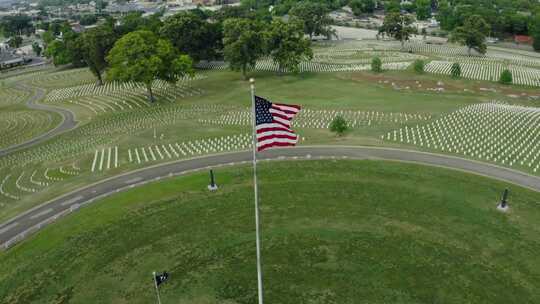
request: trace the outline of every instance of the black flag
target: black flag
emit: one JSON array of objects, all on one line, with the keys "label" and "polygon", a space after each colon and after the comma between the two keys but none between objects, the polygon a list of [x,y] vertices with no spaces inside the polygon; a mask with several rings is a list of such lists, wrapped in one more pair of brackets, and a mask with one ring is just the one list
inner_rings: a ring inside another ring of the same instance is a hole
[{"label": "black flag", "polygon": [[163,283],[168,279],[169,275],[167,272],[164,272],[160,274],[156,274],[155,279],[156,283],[158,286]]}]

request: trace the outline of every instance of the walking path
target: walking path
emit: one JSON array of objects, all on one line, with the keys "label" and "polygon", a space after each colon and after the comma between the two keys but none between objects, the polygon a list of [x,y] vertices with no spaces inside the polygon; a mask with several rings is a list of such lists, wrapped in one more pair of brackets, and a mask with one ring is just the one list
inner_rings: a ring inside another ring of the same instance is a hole
[{"label": "walking path", "polygon": [[[245,151],[207,156],[163,164],[134,171],[104,180],[69,193],[38,206],[0,225],[0,248],[6,249],[27,236],[60,217],[69,214],[84,205],[114,193],[153,181],[198,170],[202,170],[214,167],[251,162],[252,152]],[[470,160],[449,156],[407,150],[370,147],[318,146],[306,146],[294,148],[270,150],[259,154],[259,160],[280,159],[319,159],[337,158],[387,160],[409,162],[464,171],[508,182],[540,192],[540,177],[530,175],[510,169]]]}]

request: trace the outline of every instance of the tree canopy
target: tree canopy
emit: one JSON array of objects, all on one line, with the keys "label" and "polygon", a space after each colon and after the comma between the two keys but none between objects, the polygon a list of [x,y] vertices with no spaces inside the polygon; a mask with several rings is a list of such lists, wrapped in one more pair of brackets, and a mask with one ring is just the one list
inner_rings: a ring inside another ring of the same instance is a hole
[{"label": "tree canopy", "polygon": [[311,60],[313,56],[313,53],[310,47],[310,40],[304,38],[303,28],[301,23],[291,22],[287,23],[279,19],[275,19],[271,24],[267,34],[267,47],[270,55],[274,62],[278,64],[278,69],[280,73],[286,70],[296,73],[299,71],[299,65],[302,60]]},{"label": "tree canopy", "polygon": [[155,98],[152,90],[152,85],[155,80],[162,80],[172,83],[176,83],[178,79],[184,76],[193,74],[192,61],[188,55],[180,55],[168,40],[160,38],[152,32],[144,30],[138,30],[125,35],[116,42],[106,58],[109,65],[107,72],[107,79],[125,82],[131,81],[145,83],[148,93],[148,98],[150,102],[154,102]]},{"label": "tree canopy", "polygon": [[81,38],[83,47],[82,57],[92,73],[97,77],[99,86],[103,83],[102,74],[108,66],[106,59],[107,54],[112,48],[117,38],[112,28],[107,25],[103,25],[96,28],[91,29],[85,32],[84,33]]},{"label": "tree canopy", "polygon": [[330,27],[332,21],[328,14],[329,10],[325,4],[319,2],[303,1],[294,5],[290,11],[290,15],[296,18],[302,22],[304,32],[310,37],[322,35],[329,38],[331,36],[335,34]]},{"label": "tree canopy", "polygon": [[475,15],[469,17],[465,20],[464,25],[457,28],[453,31],[449,41],[456,42],[467,46],[469,55],[471,55],[471,50],[475,49],[474,50],[481,54],[485,54],[487,50],[486,40],[486,36],[489,31],[489,26],[483,18]]},{"label": "tree canopy", "polygon": [[536,51],[540,51],[540,13],[538,13],[531,21],[530,27],[531,29],[531,35],[534,39],[533,46]]},{"label": "tree canopy", "polygon": [[404,42],[409,40],[412,35],[417,33],[417,29],[412,26],[414,19],[409,15],[402,14],[398,13],[388,13],[385,18],[383,24],[379,30],[379,33],[385,34],[397,40],[401,41],[402,49],[404,46]]},{"label": "tree canopy", "polygon": [[359,16],[365,14],[370,14],[374,12],[376,5],[376,1],[374,0],[350,0],[349,5],[356,16]]},{"label": "tree canopy", "polygon": [[14,36],[9,39],[8,44],[11,48],[18,48],[22,45],[23,41],[23,38],[20,36]]},{"label": "tree canopy", "polygon": [[257,60],[265,54],[265,42],[262,23],[256,20],[236,18],[226,19],[223,25],[223,30],[224,54],[225,60],[229,62],[230,66],[233,70],[241,70],[244,77],[247,80],[247,70],[250,68],[254,68]]},{"label": "tree canopy", "polygon": [[61,37],[55,37],[52,33],[43,38],[47,46],[45,52],[45,56],[53,59],[53,65],[60,65],[71,64],[75,67],[80,67],[85,65],[82,57],[83,49],[82,40],[80,39],[80,35],[74,32],[69,28],[64,28]]},{"label": "tree canopy", "polygon": [[416,0],[415,3],[415,7],[416,15],[418,20],[426,20],[430,18],[432,13],[431,9],[432,1],[430,0]]},{"label": "tree canopy", "polygon": [[211,23],[201,17],[201,16],[191,12],[183,12],[170,17],[166,19],[160,31],[162,36],[170,40],[173,45],[182,53],[188,54],[195,61],[214,59],[218,57],[222,49],[222,37],[220,24],[215,23]]},{"label": "tree canopy", "polygon": [[4,35],[9,37],[10,36],[20,36],[25,34],[34,33],[34,28],[31,22],[32,18],[29,16],[23,14],[19,14],[21,15],[7,16],[2,17],[0,24],[0,28],[2,29]]},{"label": "tree canopy", "polygon": [[487,24],[492,36],[504,37],[508,35],[519,34],[524,34],[533,35],[530,26],[533,19],[540,14],[540,2],[533,0],[521,0],[517,1],[505,0],[484,0],[480,1],[466,0],[439,0],[437,18],[441,25],[442,29],[450,31],[465,24],[465,20],[472,16],[481,16]]}]

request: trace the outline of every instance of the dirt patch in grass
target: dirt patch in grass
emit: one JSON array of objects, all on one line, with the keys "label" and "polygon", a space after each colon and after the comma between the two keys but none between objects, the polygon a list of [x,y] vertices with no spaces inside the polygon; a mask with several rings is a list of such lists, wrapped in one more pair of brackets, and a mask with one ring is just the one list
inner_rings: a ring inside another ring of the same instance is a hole
[{"label": "dirt patch in grass", "polygon": [[385,88],[392,88],[396,90],[403,90],[446,93],[468,93],[481,94],[491,98],[515,99],[519,101],[523,101],[532,102],[536,101],[540,105],[540,94],[538,89],[518,86],[504,85],[492,82],[465,79],[455,80],[444,76],[429,74],[415,74],[411,72],[388,72],[376,74],[369,72],[357,72],[341,76],[354,81],[373,83]]}]

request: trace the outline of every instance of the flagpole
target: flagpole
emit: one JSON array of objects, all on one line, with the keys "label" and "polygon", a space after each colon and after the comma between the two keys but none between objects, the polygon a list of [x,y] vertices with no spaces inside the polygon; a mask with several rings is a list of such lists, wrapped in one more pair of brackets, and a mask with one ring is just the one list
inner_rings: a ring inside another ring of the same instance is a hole
[{"label": "flagpole", "polygon": [[158,304],[161,304],[159,292],[159,290],[156,278],[156,273],[154,270],[153,275],[154,283],[156,291],[157,299]]},{"label": "flagpole", "polygon": [[250,80],[251,89],[252,105],[252,110],[253,118],[252,116],[253,134],[253,168],[254,190],[255,211],[256,233],[256,244],[257,266],[258,290],[258,304],[263,304],[263,281],[261,261],[261,252],[260,229],[260,220],[258,198],[257,166],[257,161],[256,154],[257,150],[256,117],[255,85],[255,81],[252,77]]}]

